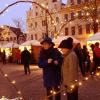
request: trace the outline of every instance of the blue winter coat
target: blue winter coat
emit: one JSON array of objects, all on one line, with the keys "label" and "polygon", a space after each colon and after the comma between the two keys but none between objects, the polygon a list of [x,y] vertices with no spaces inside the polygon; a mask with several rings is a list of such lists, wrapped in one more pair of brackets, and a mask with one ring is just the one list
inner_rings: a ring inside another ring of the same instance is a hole
[{"label": "blue winter coat", "polygon": [[[43,74],[44,86],[47,87],[51,87],[60,85],[61,79],[61,69],[62,61],[63,59],[61,54],[58,50],[54,48],[50,48],[49,50],[43,50],[43,49],[40,51],[39,60],[38,64],[40,68],[43,68]],[[50,58],[54,60],[51,62],[53,63],[48,64],[47,60]],[[55,60],[59,61],[58,62],[58,65],[55,65],[53,62]]]}]

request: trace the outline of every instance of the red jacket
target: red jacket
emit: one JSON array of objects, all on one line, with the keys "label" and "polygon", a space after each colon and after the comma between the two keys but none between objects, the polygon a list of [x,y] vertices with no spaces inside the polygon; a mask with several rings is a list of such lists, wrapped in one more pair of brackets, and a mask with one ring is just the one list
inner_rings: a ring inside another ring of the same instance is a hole
[{"label": "red jacket", "polygon": [[94,52],[97,58],[100,58],[100,48],[99,47],[95,47],[94,50]]}]

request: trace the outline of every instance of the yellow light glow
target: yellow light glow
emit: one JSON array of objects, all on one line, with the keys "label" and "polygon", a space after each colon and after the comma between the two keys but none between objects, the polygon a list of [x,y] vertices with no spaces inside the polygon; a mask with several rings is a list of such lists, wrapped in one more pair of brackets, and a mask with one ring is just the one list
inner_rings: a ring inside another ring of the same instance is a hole
[{"label": "yellow light glow", "polygon": [[31,46],[20,46],[19,48],[21,51],[21,53],[24,49],[26,47],[29,52],[31,50]]},{"label": "yellow light glow", "polygon": [[19,94],[21,94],[21,91],[16,92]]},{"label": "yellow light glow", "polygon": [[8,77],[8,75],[6,74],[3,76]]},{"label": "yellow light glow", "polygon": [[53,94],[55,95],[56,93],[54,90]]},{"label": "yellow light glow", "polygon": [[63,93],[64,97],[66,94],[67,93]]},{"label": "yellow light glow", "polygon": [[52,89],[50,92],[51,93],[53,93]]},{"label": "yellow light glow", "polygon": [[90,78],[86,77],[85,80],[88,80]]},{"label": "yellow light glow", "polygon": [[71,85],[72,90],[74,88],[76,87],[73,85]]},{"label": "yellow light glow", "polygon": [[98,72],[97,71],[96,76],[100,76],[100,73]]},{"label": "yellow light glow", "polygon": [[10,83],[15,84],[17,82],[14,80]]},{"label": "yellow light glow", "polygon": [[82,84],[82,82],[79,82],[79,86],[83,85]]}]

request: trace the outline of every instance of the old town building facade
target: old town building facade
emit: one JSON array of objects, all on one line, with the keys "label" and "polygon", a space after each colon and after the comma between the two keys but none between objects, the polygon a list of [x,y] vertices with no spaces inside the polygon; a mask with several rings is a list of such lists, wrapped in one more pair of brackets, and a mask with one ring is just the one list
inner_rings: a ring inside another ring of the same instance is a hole
[{"label": "old town building facade", "polygon": [[[46,10],[40,9],[42,8],[36,5],[33,5],[33,8],[28,11],[27,14],[27,39],[35,39],[39,40],[45,36],[48,33],[49,36],[53,38],[57,35],[61,36],[62,35],[70,35],[74,37],[83,43],[83,44],[86,43],[87,38],[89,38],[92,34],[93,36],[93,31],[91,27],[90,22],[89,20],[83,20],[82,13],[81,9],[76,10],[78,11],[73,10],[69,11],[67,10],[68,6],[80,5],[86,3],[88,3],[89,0],[68,0],[66,5],[61,2],[63,1],[59,0],[44,0],[46,1],[38,0],[33,0],[35,1],[42,5],[44,7],[49,10],[50,14],[49,16],[48,12],[47,14]],[[53,17],[53,22],[51,22],[51,21],[50,15]],[[98,31],[100,30],[98,25]],[[86,16],[90,15],[88,14],[88,12]],[[98,21],[96,22],[98,23]]]}]

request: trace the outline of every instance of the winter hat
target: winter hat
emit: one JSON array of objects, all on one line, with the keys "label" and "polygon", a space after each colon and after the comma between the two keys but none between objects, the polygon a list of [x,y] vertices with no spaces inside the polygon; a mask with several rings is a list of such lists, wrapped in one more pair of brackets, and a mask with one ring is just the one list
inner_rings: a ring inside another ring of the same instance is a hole
[{"label": "winter hat", "polygon": [[59,48],[63,48],[72,49],[73,45],[73,39],[70,37],[62,41],[58,47]]},{"label": "winter hat", "polygon": [[53,43],[51,38],[50,37],[46,37],[39,43],[42,44],[45,42],[53,45],[54,46],[56,44]]}]

